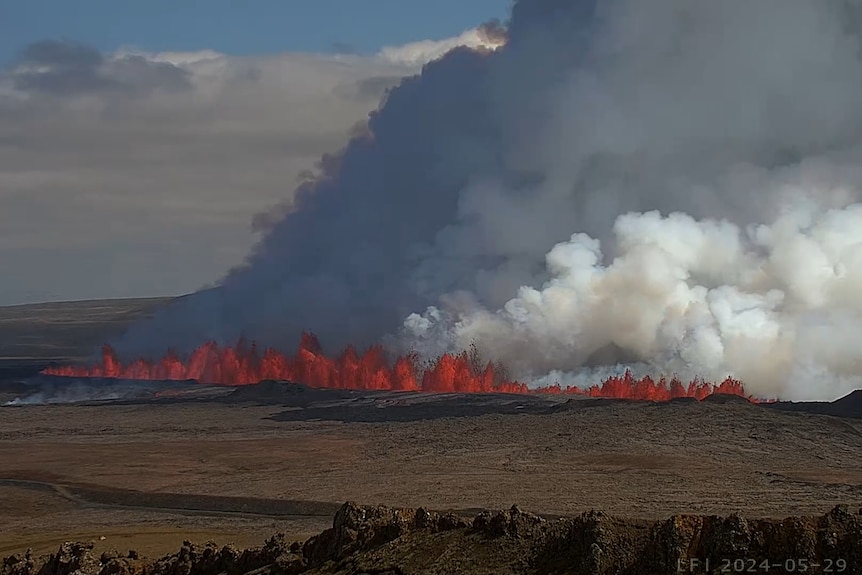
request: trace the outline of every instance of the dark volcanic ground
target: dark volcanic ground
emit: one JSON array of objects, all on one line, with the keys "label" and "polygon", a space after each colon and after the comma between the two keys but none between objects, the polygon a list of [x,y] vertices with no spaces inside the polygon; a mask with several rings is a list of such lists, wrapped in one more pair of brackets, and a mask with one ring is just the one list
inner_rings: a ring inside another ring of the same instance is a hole
[{"label": "dark volcanic ground", "polygon": [[[287,409],[273,417],[280,421],[324,420],[365,422],[408,421],[449,417],[467,417],[488,414],[533,414],[550,413],[575,406],[579,409],[603,405],[612,400],[574,396],[499,394],[426,394],[410,392],[367,391],[311,388],[300,383],[267,381],[255,385],[231,386],[202,385],[194,381],[121,380],[106,378],[73,378],[27,373],[23,376],[0,376],[0,405],[24,405],[103,402],[110,401],[131,405],[142,403],[166,404],[170,403],[217,402],[231,404],[281,405]],[[782,411],[807,413],[862,420],[862,389],[832,402],[780,402],[757,404],[758,408]],[[706,401],[714,403],[736,402],[749,403],[739,397],[715,395]],[[676,404],[697,403],[692,399],[683,398],[670,402]],[[8,366],[6,373],[14,372],[14,368]],[[4,365],[0,361],[0,374]]]}]

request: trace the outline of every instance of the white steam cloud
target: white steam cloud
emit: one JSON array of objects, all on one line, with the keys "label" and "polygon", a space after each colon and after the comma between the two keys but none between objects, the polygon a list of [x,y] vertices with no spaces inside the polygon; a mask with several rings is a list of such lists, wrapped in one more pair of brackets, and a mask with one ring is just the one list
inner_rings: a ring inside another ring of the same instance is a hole
[{"label": "white steam cloud", "polygon": [[167,346],[188,347],[208,338],[231,341],[240,335],[291,348],[302,329],[313,329],[328,346],[372,343],[395,333],[395,345],[432,352],[477,343],[481,350],[541,382],[552,373],[581,375],[632,366],[653,373],[742,378],[752,394],[830,399],[860,384],[862,365],[855,341],[861,335],[862,197],[862,3],[856,0],[725,0],[718,2],[679,0],[517,0],[507,25],[505,45],[493,52],[455,49],[391,91],[360,134],[330,160],[321,176],[298,191],[294,205],[274,219],[244,266],[231,272],[218,288],[198,294],[129,333],[120,351],[158,353]]},{"label": "white steam cloud", "polygon": [[[520,374],[531,374],[538,384],[553,383],[548,370],[576,371],[595,354],[611,346],[629,352],[637,372],[698,376],[719,380],[730,374],[751,383],[752,391],[771,396],[811,399],[844,394],[862,383],[862,347],[857,345],[862,328],[862,203],[825,211],[798,198],[774,223],[743,229],[727,221],[696,220],[685,214],[631,213],[620,216],[614,226],[618,255],[605,266],[599,241],[579,232],[547,253],[546,264],[552,278],[539,289],[525,286],[499,310],[491,311],[475,307],[464,313],[444,312],[433,306],[422,315],[412,314],[405,322],[405,336],[418,349],[433,353],[463,349],[473,343],[494,357],[505,357]],[[575,377],[560,372],[556,380],[573,385]]]}]

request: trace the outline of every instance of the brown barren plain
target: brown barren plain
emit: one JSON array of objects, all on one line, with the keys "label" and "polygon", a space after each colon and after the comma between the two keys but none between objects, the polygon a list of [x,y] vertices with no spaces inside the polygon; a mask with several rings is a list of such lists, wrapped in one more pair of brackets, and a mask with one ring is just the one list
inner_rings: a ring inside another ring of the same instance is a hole
[{"label": "brown barren plain", "polygon": [[[253,546],[279,530],[301,540],[332,525],[332,515],[344,501],[472,512],[479,509],[508,509],[513,503],[540,515],[573,515],[593,509],[621,517],[660,519],[679,513],[780,517],[826,513],[837,504],[862,505],[862,420],[777,411],[738,400],[677,401],[663,404],[507,396],[423,396],[393,393],[370,394],[314,391],[295,387],[284,393],[273,388],[230,395],[230,388],[189,399],[0,407],[0,556],[32,548],[35,554],[53,552],[63,540],[95,540],[98,548],[134,549],[151,557],[177,550],[184,539]],[[79,354],[70,344],[59,342],[67,357]],[[0,403],[16,397],[8,389]]]},{"label": "brown barren plain", "polygon": [[175,550],[184,538],[246,545],[281,530],[299,538],[328,526],[335,508],[343,501],[445,510],[500,509],[516,504],[535,512],[566,516],[595,508],[617,516],[659,518],[676,513],[727,514],[738,511],[748,516],[779,516],[824,513],[838,503],[862,504],[862,426],[855,421],[815,415],[779,412],[739,402],[646,404],[605,401],[572,403],[540,413],[479,415],[390,422],[276,420],[282,405],[233,404],[210,401],[128,405],[69,405],[6,407],[0,413],[0,474],[3,504],[0,508],[0,551],[7,553],[30,547],[51,551],[61,540],[105,537],[110,544],[154,553]]}]

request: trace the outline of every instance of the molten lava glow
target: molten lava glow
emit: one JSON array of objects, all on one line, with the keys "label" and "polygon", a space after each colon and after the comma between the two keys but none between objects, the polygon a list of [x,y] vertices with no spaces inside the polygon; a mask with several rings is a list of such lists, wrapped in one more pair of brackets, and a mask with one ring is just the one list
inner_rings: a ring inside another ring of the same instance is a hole
[{"label": "molten lava glow", "polygon": [[201,383],[229,385],[253,384],[263,380],[287,380],[301,382],[313,387],[364,390],[389,390],[476,393],[491,392],[520,393],[576,394],[596,397],[660,401],[684,397],[702,399],[713,393],[731,394],[746,397],[742,382],[729,378],[717,385],[699,380],[692,381],[687,386],[677,379],[655,381],[648,377],[637,379],[628,372],[623,376],[610,378],[598,385],[587,388],[553,386],[529,390],[526,384],[509,380],[501,366],[490,362],[482,366],[476,353],[444,354],[431,364],[421,365],[416,355],[401,356],[392,364],[388,363],[382,346],[373,346],[360,356],[353,347],[348,347],[336,360],[325,356],[316,337],[310,334],[303,334],[298,353],[292,358],[269,348],[260,354],[255,345],[247,346],[242,342],[233,347],[221,347],[212,341],[198,348],[184,361],[171,351],[156,363],[141,359],[124,365],[110,346],[104,345],[101,363],[92,367],[80,366],[63,366],[47,368],[43,374],[74,377],[99,377],[146,380],[195,380]]}]

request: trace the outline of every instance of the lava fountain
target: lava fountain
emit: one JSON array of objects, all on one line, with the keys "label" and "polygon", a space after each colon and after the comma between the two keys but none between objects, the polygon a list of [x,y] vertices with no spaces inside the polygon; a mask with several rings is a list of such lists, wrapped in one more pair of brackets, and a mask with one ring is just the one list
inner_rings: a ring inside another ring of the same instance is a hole
[{"label": "lava fountain", "polygon": [[255,344],[248,345],[242,341],[231,347],[209,342],[199,347],[185,359],[170,351],[156,362],[140,359],[124,364],[110,345],[103,346],[101,362],[93,366],[57,366],[48,368],[42,372],[49,375],[84,378],[92,377],[143,380],[194,380],[201,383],[221,385],[245,385],[267,380],[290,380],[304,383],[313,387],[338,389],[454,393],[568,394],[595,397],[658,401],[665,401],[675,398],[694,398],[700,400],[714,393],[736,395],[754,401],[758,400],[747,395],[741,382],[730,377],[717,384],[695,379],[686,385],[676,377],[669,379],[636,378],[628,371],[622,376],[609,377],[599,384],[586,388],[556,385],[533,388],[522,382],[511,380],[503,364],[491,361],[484,363],[474,347],[459,354],[446,353],[429,362],[422,362],[416,354],[403,355],[390,363],[382,346],[372,346],[361,354],[349,345],[336,359],[326,356],[316,336],[304,332],[296,355],[289,356],[271,348],[260,351]]}]

